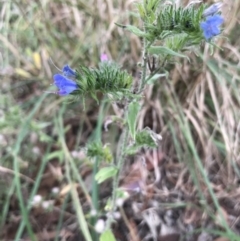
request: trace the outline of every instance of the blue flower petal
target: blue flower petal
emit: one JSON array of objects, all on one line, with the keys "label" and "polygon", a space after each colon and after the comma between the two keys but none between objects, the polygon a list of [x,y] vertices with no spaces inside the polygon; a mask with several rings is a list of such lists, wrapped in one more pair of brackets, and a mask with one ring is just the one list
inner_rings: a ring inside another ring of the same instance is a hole
[{"label": "blue flower petal", "polygon": [[64,76],[69,77],[74,77],[72,78],[76,77],[76,71],[75,71],[72,69],[71,69],[69,65],[65,65],[62,70]]},{"label": "blue flower petal", "polygon": [[207,28],[208,26],[209,25],[205,22],[201,22],[203,23],[200,23],[200,25],[203,30]]},{"label": "blue flower petal", "polygon": [[213,15],[220,11],[221,8],[223,4],[221,2],[217,2],[219,3],[216,3],[212,5],[206,9],[205,9],[203,13],[203,17],[206,17],[210,15]]},{"label": "blue flower petal", "polygon": [[214,26],[213,26],[211,30],[213,36],[214,35],[215,36],[220,34],[220,29],[218,27]]},{"label": "blue flower petal", "polygon": [[218,15],[213,15],[215,16],[209,16],[207,17],[205,22],[201,22],[200,25],[200,26],[203,31],[204,36],[206,40],[208,40],[217,35],[220,34],[220,26],[223,22],[224,20],[222,16]]},{"label": "blue flower petal", "polygon": [[71,80],[60,74],[56,74],[53,76],[54,82],[54,83],[58,88],[59,89],[58,94],[63,96],[71,93],[78,88],[78,85],[72,80]]},{"label": "blue flower petal", "polygon": [[210,16],[206,18],[206,22],[209,24],[220,25],[222,24],[224,20],[223,19],[220,15],[213,15],[215,16]]},{"label": "blue flower petal", "polygon": [[64,96],[68,95],[74,91],[75,90],[77,89],[72,87],[66,87],[68,88],[60,89],[58,92],[58,93],[60,96]]}]

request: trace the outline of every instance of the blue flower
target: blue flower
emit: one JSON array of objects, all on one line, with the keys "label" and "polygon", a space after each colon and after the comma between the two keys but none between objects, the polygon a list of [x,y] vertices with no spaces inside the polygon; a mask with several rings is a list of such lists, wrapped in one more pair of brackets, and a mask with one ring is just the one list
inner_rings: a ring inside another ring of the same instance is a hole
[{"label": "blue flower", "polygon": [[213,4],[206,9],[204,11],[202,15],[203,17],[207,17],[208,16],[213,15],[219,12],[223,4],[220,2]]},{"label": "blue flower", "polygon": [[65,65],[62,70],[64,76],[69,77],[75,78],[76,76],[76,71],[75,71],[68,66],[70,65]]},{"label": "blue flower", "polygon": [[62,96],[68,95],[69,94],[76,90],[78,87],[78,85],[72,80],[71,80],[60,74],[56,74],[53,76],[54,82],[54,84],[58,87],[59,91],[57,93]]},{"label": "blue flower", "polygon": [[208,40],[215,36],[220,34],[220,26],[223,22],[224,21],[222,16],[220,15],[215,15],[207,17],[205,22],[201,22],[201,24],[200,25],[203,31],[204,36],[206,40]]}]

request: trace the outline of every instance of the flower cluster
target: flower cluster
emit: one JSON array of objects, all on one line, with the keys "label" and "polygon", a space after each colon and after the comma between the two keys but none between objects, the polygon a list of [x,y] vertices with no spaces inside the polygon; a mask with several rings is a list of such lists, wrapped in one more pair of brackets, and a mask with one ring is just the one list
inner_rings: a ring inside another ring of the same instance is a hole
[{"label": "flower cluster", "polygon": [[72,70],[68,65],[65,65],[62,70],[63,74],[56,74],[53,76],[54,82],[54,83],[58,88],[57,94],[64,96],[68,95],[74,91],[78,89],[78,86],[76,82],[68,78],[75,78],[76,76],[76,71]]},{"label": "flower cluster", "polygon": [[204,36],[207,41],[211,39],[213,37],[220,34],[221,33],[220,26],[224,21],[223,17],[219,14],[216,13],[218,13],[221,6],[221,4],[217,3],[218,4],[214,4],[205,10],[203,14],[203,17],[206,17],[206,20],[200,23],[200,26],[203,32]]}]

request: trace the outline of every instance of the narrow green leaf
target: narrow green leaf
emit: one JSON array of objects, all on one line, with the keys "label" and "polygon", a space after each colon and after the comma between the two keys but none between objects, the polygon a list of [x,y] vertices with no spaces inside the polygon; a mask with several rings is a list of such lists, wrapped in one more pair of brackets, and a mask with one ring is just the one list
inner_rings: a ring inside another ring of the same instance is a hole
[{"label": "narrow green leaf", "polygon": [[156,148],[158,146],[159,142],[162,138],[161,135],[158,134],[153,131],[148,127],[147,127],[142,130],[137,132],[136,137],[136,144],[139,145],[146,146],[152,148]]},{"label": "narrow green leaf", "polygon": [[120,23],[115,23],[115,25],[124,29],[125,27],[126,29],[126,25],[118,24]]},{"label": "narrow green leaf", "polygon": [[140,105],[139,102],[135,101],[134,101],[129,104],[127,119],[129,127],[130,133],[133,139],[135,140],[136,126],[137,115],[140,109]]},{"label": "narrow green leaf", "polygon": [[162,46],[151,46],[148,50],[149,53],[151,54],[155,54],[159,55],[163,54],[164,55],[170,55],[180,57],[187,58],[189,61],[189,59],[186,55],[178,53],[169,48]]},{"label": "narrow green leaf", "polygon": [[59,160],[62,160],[64,156],[64,154],[63,150],[58,150],[60,151],[55,151],[49,154],[48,153],[47,159],[48,161],[53,159],[56,158]]},{"label": "narrow green leaf", "polygon": [[95,177],[95,179],[98,183],[102,183],[103,182],[107,179],[116,175],[118,171],[116,167],[112,166],[108,167],[105,167],[99,170]]},{"label": "narrow green leaf", "polygon": [[135,141],[136,142],[126,148],[125,153],[128,155],[133,155],[137,153],[142,147],[154,148],[158,147],[159,143],[162,139],[161,135],[158,134],[151,130],[150,128],[146,127],[146,128],[140,131],[136,132]]},{"label": "narrow green leaf", "polygon": [[162,77],[166,77],[167,75],[167,73],[163,73],[165,74],[156,74],[149,78],[148,76],[147,79],[146,84],[154,84],[156,80],[157,80]]},{"label": "narrow green leaf", "polygon": [[106,230],[105,232],[101,234],[100,239],[100,241],[116,241],[116,239],[115,239],[114,235],[111,230]]},{"label": "narrow green leaf", "polygon": [[128,146],[125,151],[125,154],[130,155],[134,155],[141,149],[142,145],[139,145],[135,144],[131,146]]},{"label": "narrow green leaf", "polygon": [[140,3],[136,3],[137,5],[138,11],[142,19],[144,18],[146,14],[145,11],[144,6]]},{"label": "narrow green leaf", "polygon": [[126,25],[126,29],[133,33],[134,34],[140,37],[146,37],[144,38],[148,37],[148,34],[147,34],[143,31],[136,27],[131,25]]},{"label": "narrow green leaf", "polygon": [[90,92],[91,97],[98,103],[96,104],[99,104],[99,100],[97,98],[96,93],[92,92]]},{"label": "narrow green leaf", "polygon": [[74,187],[72,182],[70,182],[71,186],[71,191],[72,199],[76,213],[78,222],[79,222],[79,227],[81,227],[81,229],[86,241],[92,241],[92,240],[88,226],[87,222],[85,218],[81,204],[79,200],[77,192],[75,187]]}]

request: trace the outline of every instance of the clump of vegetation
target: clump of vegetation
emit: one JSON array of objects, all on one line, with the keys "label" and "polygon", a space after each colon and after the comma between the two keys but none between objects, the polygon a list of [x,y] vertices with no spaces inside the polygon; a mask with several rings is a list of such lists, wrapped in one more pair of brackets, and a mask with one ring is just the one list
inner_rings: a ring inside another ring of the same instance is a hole
[{"label": "clump of vegetation", "polygon": [[[145,0],[132,4],[107,1],[90,2],[61,0],[57,2],[2,2],[2,33],[0,37],[2,50],[0,113],[0,176],[1,194],[0,240],[133,240],[164,239],[201,240],[223,238],[230,240],[239,240],[238,202],[239,164],[239,110],[238,45],[237,26],[240,2],[210,3],[191,2],[180,6],[173,2],[158,0]],[[230,8],[234,10],[230,18],[225,10]],[[223,36],[229,36],[228,42]]]}]

